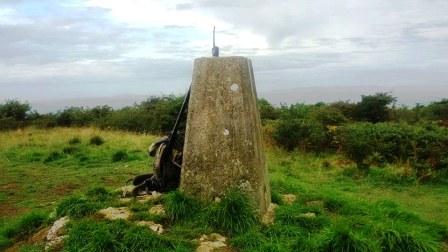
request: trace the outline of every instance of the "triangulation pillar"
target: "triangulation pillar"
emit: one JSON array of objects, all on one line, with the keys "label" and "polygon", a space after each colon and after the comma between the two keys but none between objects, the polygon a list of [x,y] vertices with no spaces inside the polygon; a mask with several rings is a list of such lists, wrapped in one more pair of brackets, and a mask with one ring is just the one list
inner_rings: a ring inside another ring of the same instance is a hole
[{"label": "triangulation pillar", "polygon": [[248,194],[253,200],[261,215],[265,213],[270,203],[270,190],[266,164],[262,144],[261,125],[259,113],[257,107],[257,98],[252,65],[249,59],[242,57],[214,57],[210,58],[199,58],[195,60],[188,111],[180,189],[187,194],[201,199],[210,201],[221,196],[231,188],[239,188]]}]

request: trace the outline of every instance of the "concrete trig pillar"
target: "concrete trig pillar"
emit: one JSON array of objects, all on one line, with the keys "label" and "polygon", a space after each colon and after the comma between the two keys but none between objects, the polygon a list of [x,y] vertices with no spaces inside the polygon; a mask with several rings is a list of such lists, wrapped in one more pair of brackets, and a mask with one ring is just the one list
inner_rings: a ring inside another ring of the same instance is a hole
[{"label": "concrete trig pillar", "polygon": [[187,194],[209,201],[221,196],[231,188],[237,187],[248,193],[253,200],[261,214],[264,214],[270,202],[270,190],[266,164],[262,144],[261,126],[259,113],[257,107],[257,97],[251,61],[243,57],[215,57],[211,58],[199,58],[195,60],[188,111],[180,189]]}]

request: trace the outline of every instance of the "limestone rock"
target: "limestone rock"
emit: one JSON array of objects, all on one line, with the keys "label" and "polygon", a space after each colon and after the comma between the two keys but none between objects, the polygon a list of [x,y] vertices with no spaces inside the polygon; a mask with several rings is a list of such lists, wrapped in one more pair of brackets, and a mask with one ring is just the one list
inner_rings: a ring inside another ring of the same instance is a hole
[{"label": "limestone rock", "polygon": [[154,191],[150,194],[146,194],[146,195],[139,196],[136,198],[138,202],[143,203],[150,202],[148,201],[153,201],[157,200],[161,198],[162,194],[156,191]]},{"label": "limestone rock", "polygon": [[268,208],[266,212],[263,216],[262,219],[262,223],[266,225],[270,225],[274,223],[275,219],[275,210],[278,206],[277,204],[273,203],[271,203]]},{"label": "limestone rock", "polygon": [[150,214],[155,215],[164,216],[165,214],[165,210],[163,206],[164,205],[159,204],[157,205],[156,205],[150,208],[149,211]]},{"label": "limestone rock", "polygon": [[57,247],[61,245],[63,241],[67,236],[63,235],[65,226],[69,221],[70,220],[67,216],[59,219],[54,222],[52,226],[48,231],[48,232],[46,236],[46,241],[45,250],[49,250],[49,249]]},{"label": "limestone rock", "polygon": [[63,230],[66,225],[69,221],[69,218],[66,216],[55,221],[51,228],[49,230],[47,234],[46,239],[49,241],[53,240],[59,236],[61,236],[64,230]]},{"label": "limestone rock", "polygon": [[281,196],[282,200],[282,202],[288,205],[290,205],[294,203],[297,199],[296,195],[292,194],[285,194]]},{"label": "limestone rock", "polygon": [[124,186],[114,191],[120,192],[123,198],[132,196],[132,191],[134,188],[134,186],[132,185],[126,185],[128,186]]},{"label": "limestone rock", "polygon": [[153,231],[159,234],[162,234],[164,231],[163,226],[152,221],[140,221],[136,223],[139,226],[144,226],[148,227]]},{"label": "limestone rock", "polygon": [[251,60],[243,57],[214,57],[195,59],[188,111],[180,189],[187,194],[208,201],[212,201],[217,197],[221,197],[231,188],[239,188],[243,190],[253,199],[261,217],[266,211],[270,203],[270,191],[267,168],[262,147],[261,123],[256,101],[257,97]]},{"label": "limestone rock", "polygon": [[121,207],[117,208],[111,207],[107,207],[109,208],[99,210],[99,212],[98,213],[104,216],[104,218],[111,220],[115,220],[119,219],[128,220],[131,215],[131,214],[130,210],[126,207]]},{"label": "limestone rock", "polygon": [[299,217],[310,218],[314,218],[316,217],[316,213],[312,212],[309,212],[301,214],[300,213]]},{"label": "limestone rock", "polygon": [[199,245],[197,249],[196,248],[196,252],[203,252],[222,251],[231,251],[227,245],[226,242],[227,239],[223,236],[219,234],[215,233],[211,233],[213,234],[206,235],[202,235],[199,239]]}]

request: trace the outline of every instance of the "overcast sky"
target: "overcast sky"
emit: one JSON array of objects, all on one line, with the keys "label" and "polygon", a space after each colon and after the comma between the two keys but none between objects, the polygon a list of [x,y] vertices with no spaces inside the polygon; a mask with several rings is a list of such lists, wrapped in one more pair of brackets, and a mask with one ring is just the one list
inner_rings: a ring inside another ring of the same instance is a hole
[{"label": "overcast sky", "polygon": [[187,1],[111,0],[0,0],[0,102],[14,98],[29,101],[40,110],[52,110],[69,105],[93,105],[107,103],[117,106],[131,104],[150,95],[183,93],[190,84],[193,58],[211,55],[211,32],[215,24],[217,28],[217,41],[222,56],[239,55],[250,57],[253,61],[258,92],[273,102],[308,102],[356,99],[362,94],[384,91],[393,92],[401,103],[410,104],[440,99],[448,96],[448,0],[280,0],[209,0]]}]

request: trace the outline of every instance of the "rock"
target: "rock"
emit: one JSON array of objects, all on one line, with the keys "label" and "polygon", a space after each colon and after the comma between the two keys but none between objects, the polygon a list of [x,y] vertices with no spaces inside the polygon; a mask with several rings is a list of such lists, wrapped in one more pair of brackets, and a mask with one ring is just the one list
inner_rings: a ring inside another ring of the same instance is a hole
[{"label": "rock", "polygon": [[132,191],[134,188],[134,186],[132,185],[126,185],[128,186],[124,186],[115,190],[116,192],[120,192],[123,198],[127,197],[131,197],[132,195]]},{"label": "rock", "polygon": [[305,203],[305,205],[311,207],[324,208],[324,202],[320,200],[316,200],[312,201],[309,201]]},{"label": "rock", "polygon": [[51,249],[52,251],[56,248],[62,247],[63,242],[66,237],[69,237],[65,235],[66,236],[60,236],[51,241],[48,241],[45,246],[45,249],[46,251]]},{"label": "rock", "polygon": [[300,213],[299,217],[310,218],[314,218],[316,217],[316,213],[312,212],[309,212],[301,214]]},{"label": "rock", "polygon": [[290,205],[296,201],[297,199],[296,195],[292,194],[285,194],[281,196],[282,198],[282,202],[288,205]]},{"label": "rock", "polygon": [[199,245],[197,249],[196,248],[196,252],[203,252],[222,251],[231,251],[229,247],[227,246],[226,241],[227,239],[223,236],[219,234],[215,233],[211,233],[213,234],[206,235],[202,235],[199,239]]},{"label": "rock", "polygon": [[46,236],[46,241],[45,250],[53,249],[56,247],[61,247],[63,240],[68,236],[64,235],[63,236],[65,229],[64,231],[66,224],[71,220],[66,216],[61,218],[54,222],[52,226],[48,231],[47,235]]},{"label": "rock", "polygon": [[108,208],[99,210],[99,212],[98,213],[104,216],[104,218],[111,220],[121,219],[128,220],[131,215],[131,214],[130,210],[126,207],[120,207],[118,208],[110,207]]},{"label": "rock", "polygon": [[62,235],[63,234],[65,225],[69,222],[69,218],[66,216],[64,217],[63,217],[54,222],[54,223],[48,232],[46,238],[49,241],[53,240]]},{"label": "rock", "polygon": [[137,201],[141,203],[145,203],[150,201],[154,201],[160,199],[160,198],[162,195],[162,194],[156,191],[154,191],[150,194],[139,196],[137,197]]},{"label": "rock", "polygon": [[150,214],[155,215],[164,216],[165,214],[165,210],[163,206],[164,205],[159,204],[157,205],[156,205],[150,208],[149,211]]},{"label": "rock", "polygon": [[266,225],[270,225],[274,223],[275,219],[275,210],[278,206],[277,204],[273,203],[271,203],[268,208],[266,212],[263,216],[262,219],[262,223]]},{"label": "rock", "polygon": [[139,226],[145,226],[150,228],[150,229],[158,234],[162,234],[164,231],[163,226],[152,221],[140,221],[136,223]]}]

